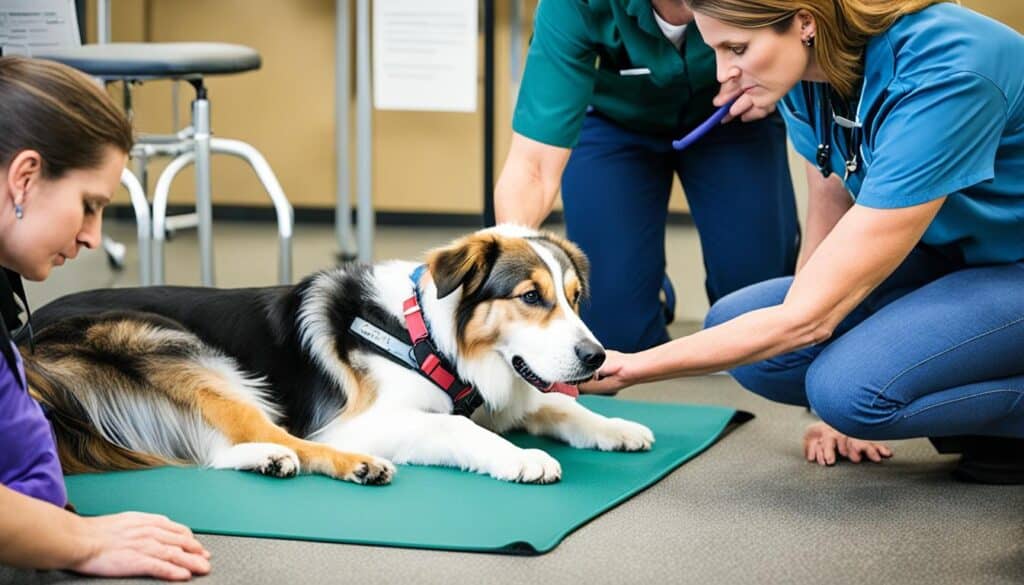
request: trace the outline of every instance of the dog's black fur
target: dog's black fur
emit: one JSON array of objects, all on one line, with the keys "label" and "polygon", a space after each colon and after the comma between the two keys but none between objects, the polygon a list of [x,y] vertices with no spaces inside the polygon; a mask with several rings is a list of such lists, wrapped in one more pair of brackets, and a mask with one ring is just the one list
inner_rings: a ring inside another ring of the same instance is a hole
[{"label": "dog's black fur", "polygon": [[[130,319],[147,322],[166,328],[190,331],[204,343],[234,358],[245,372],[265,379],[273,401],[281,407],[284,417],[279,423],[295,436],[304,437],[317,430],[346,406],[346,395],[305,350],[300,339],[298,311],[316,274],[293,286],[229,289],[171,286],[98,290],[74,294],[57,299],[32,314],[37,344],[75,342],[91,324],[104,320]],[[349,332],[349,327],[356,316],[372,319],[397,336],[405,335],[403,326],[374,301],[368,290],[369,267],[352,264],[334,278],[328,311],[330,327],[340,359],[357,347],[369,347],[365,341]],[[120,354],[108,356],[92,356],[98,361],[116,360],[115,366],[128,375],[131,371],[130,356]]]}]

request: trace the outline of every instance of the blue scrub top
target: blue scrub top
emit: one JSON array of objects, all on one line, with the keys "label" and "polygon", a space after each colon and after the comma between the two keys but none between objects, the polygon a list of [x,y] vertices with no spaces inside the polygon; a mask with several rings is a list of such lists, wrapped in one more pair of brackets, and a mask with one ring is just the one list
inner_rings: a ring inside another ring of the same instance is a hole
[{"label": "blue scrub top", "polygon": [[[958,247],[969,265],[1024,261],[1024,37],[1003,24],[956,5],[942,3],[900,18],[884,33],[870,40],[865,51],[865,76],[858,101],[849,105],[862,125],[860,168],[845,179],[846,186],[859,205],[875,208],[903,208],[950,196],[921,239],[925,244]],[[815,165],[819,140],[816,130],[824,91],[814,91],[815,84],[803,81],[779,103],[795,150]],[[832,123],[832,171],[842,177],[845,173],[849,132]]]}]

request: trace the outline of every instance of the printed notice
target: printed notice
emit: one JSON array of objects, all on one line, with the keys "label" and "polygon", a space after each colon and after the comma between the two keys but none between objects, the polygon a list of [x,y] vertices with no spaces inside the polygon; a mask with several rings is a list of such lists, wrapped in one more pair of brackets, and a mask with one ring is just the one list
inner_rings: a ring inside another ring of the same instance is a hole
[{"label": "printed notice", "polygon": [[373,5],[373,52],[374,104],[377,109],[459,112],[472,112],[476,110],[477,90],[478,0],[374,0]]},{"label": "printed notice", "polygon": [[42,50],[77,46],[79,42],[73,3],[66,0],[3,0],[0,4],[0,53],[5,54],[14,54],[29,55]]}]

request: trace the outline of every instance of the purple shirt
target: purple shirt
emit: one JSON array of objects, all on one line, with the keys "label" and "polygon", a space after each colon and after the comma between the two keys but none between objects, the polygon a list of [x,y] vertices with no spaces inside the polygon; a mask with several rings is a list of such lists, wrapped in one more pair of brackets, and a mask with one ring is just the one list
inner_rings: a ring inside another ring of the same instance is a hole
[{"label": "purple shirt", "polygon": [[57,453],[53,431],[40,406],[18,382],[25,378],[21,357],[15,349],[19,377],[15,375],[8,366],[7,361],[0,356],[0,483],[18,492],[64,507],[68,502],[61,468]]}]

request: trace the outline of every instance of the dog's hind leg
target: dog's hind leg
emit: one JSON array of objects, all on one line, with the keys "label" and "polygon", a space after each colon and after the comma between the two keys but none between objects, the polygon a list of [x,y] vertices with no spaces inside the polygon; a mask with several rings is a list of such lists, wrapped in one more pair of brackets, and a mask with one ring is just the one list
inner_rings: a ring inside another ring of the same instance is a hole
[{"label": "dog's hind leg", "polygon": [[263,411],[246,401],[235,397],[230,392],[212,385],[198,389],[194,402],[204,418],[227,438],[231,446],[213,457],[214,466],[253,470],[280,477],[289,477],[301,470],[327,475],[335,478],[362,484],[388,484],[396,471],[390,462],[373,456],[343,452],[325,445],[297,438],[273,423]]}]

